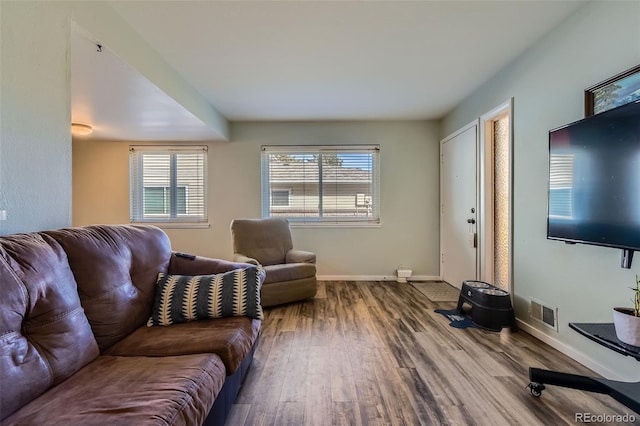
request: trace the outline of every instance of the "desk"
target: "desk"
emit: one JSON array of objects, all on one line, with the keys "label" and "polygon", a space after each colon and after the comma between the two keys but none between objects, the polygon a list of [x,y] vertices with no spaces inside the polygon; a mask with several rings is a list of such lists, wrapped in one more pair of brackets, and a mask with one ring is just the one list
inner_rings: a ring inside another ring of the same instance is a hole
[{"label": "desk", "polygon": [[[529,372],[530,383],[529,387],[533,396],[539,397],[545,388],[544,384],[566,387],[609,395],[622,404],[640,414],[640,382],[624,382],[557,372],[530,367]],[[640,361],[640,348],[622,343],[617,339],[613,323],[569,323],[570,328],[590,339],[612,350]]]},{"label": "desk", "polygon": [[569,327],[588,338],[604,346],[621,354],[634,358],[638,361],[640,361],[640,347],[638,347],[626,344],[617,339],[613,323],[569,323]]}]

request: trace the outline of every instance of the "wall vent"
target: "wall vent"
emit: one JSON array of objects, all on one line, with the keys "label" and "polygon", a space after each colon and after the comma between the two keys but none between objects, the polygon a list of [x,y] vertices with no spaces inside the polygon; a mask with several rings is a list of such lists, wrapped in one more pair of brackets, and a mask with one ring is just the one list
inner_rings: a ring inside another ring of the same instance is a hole
[{"label": "wall vent", "polygon": [[557,332],[558,330],[557,311],[557,307],[553,307],[545,303],[535,299],[531,299],[529,309],[530,318],[535,321],[544,325],[552,329]]}]

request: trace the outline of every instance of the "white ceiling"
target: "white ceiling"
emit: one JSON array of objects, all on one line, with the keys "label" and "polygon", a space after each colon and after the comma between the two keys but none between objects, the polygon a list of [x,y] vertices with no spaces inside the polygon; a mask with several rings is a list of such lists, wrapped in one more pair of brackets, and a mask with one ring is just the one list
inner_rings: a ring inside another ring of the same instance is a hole
[{"label": "white ceiling", "polygon": [[[112,1],[112,6],[167,62],[223,115],[230,120],[333,120],[436,119],[443,116],[483,83],[582,5],[582,1],[477,1]],[[81,115],[77,87],[83,86],[83,108],[93,111],[92,121],[99,123],[106,116],[124,137],[138,127],[153,127],[155,121],[144,119],[159,114],[186,121],[185,130],[194,126],[188,120],[198,120],[179,106],[154,86],[125,64],[107,66],[72,50],[73,119]],[[101,97],[93,77],[103,65],[111,80],[109,96]],[[116,55],[103,55],[102,61],[118,60]]]}]

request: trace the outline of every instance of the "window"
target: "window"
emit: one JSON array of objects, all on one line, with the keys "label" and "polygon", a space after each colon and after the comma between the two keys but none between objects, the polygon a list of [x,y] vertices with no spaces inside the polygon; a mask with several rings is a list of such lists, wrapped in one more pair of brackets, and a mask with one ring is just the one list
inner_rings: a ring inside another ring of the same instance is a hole
[{"label": "window", "polygon": [[262,217],[286,217],[292,222],[313,223],[352,224],[357,223],[376,224],[380,223],[379,208],[379,146],[262,146]]},{"label": "window", "polygon": [[207,222],[206,179],[206,168],[207,146],[194,147],[158,146],[130,146],[130,222],[200,223]]}]

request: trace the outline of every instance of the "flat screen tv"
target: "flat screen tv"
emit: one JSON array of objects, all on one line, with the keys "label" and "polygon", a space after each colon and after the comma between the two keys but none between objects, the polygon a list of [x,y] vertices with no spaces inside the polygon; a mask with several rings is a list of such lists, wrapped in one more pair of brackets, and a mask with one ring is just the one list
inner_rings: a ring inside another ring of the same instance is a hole
[{"label": "flat screen tv", "polygon": [[549,131],[549,176],[547,238],[572,243],[582,243],[623,249],[622,266],[629,268],[634,251],[640,250],[640,100],[629,104],[583,119]]}]

